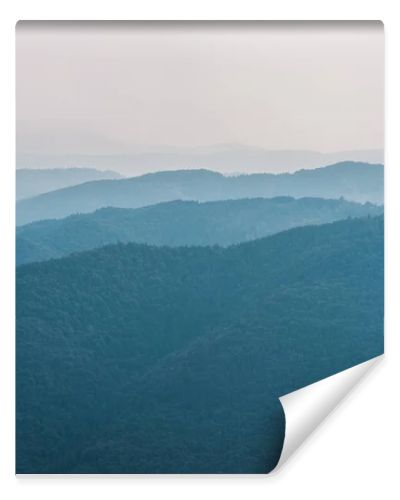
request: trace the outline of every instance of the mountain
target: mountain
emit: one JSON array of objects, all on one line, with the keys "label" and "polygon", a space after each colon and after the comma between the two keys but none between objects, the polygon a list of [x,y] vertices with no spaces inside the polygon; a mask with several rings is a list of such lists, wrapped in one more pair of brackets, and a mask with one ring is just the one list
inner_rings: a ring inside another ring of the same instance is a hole
[{"label": "mountain", "polygon": [[198,473],[262,473],[270,471],[278,461],[284,436],[284,417],[277,397],[383,353],[383,216],[379,216],[297,228],[265,238],[228,247],[159,247],[129,243],[112,245],[50,261],[20,266],[17,270],[17,381],[17,473]]},{"label": "mountain", "polygon": [[242,172],[252,173],[257,172],[266,172],[279,173],[319,167],[345,161],[354,161],[372,163],[384,163],[384,155],[381,149],[341,151],[331,153],[303,150],[269,150],[264,148],[237,144],[216,144],[216,145],[192,147],[168,147],[164,146],[134,147],[132,151],[121,154],[96,155],[72,154],[32,154],[17,153],[17,165],[34,168],[53,167],[64,168],[76,165],[106,169],[116,169],[128,176],[153,172],[159,170],[198,169],[205,169],[217,171],[227,174]]},{"label": "mountain", "polygon": [[16,199],[19,200],[39,195],[48,192],[66,187],[73,186],[85,182],[102,179],[116,179],[121,178],[120,174],[116,172],[108,170],[103,171],[90,168],[55,168],[51,169],[17,169],[16,174]]},{"label": "mountain", "polygon": [[383,207],[368,203],[360,204],[343,200],[330,200],[318,198],[304,198],[279,197],[270,199],[257,198],[211,202],[176,201],[163,203],[137,209],[104,208],[89,214],[72,215],[64,219],[58,219],[39,221],[17,228],[16,249],[16,257],[17,265],[30,262],[62,257],[70,253],[86,250],[117,242],[133,242],[172,246],[195,245],[229,245],[255,239],[298,226],[331,222],[349,217],[360,217],[368,215],[378,215],[383,213]]},{"label": "mountain", "polygon": [[344,197],[349,200],[363,202],[383,203],[383,166],[349,162],[346,162],[312,170],[303,170],[290,174],[256,174],[227,177],[215,172],[203,170],[161,172],[128,179],[94,181],[40,195],[17,203],[17,224],[21,225],[38,220],[57,218],[62,218],[75,213],[88,213],[103,207],[136,208],[163,202],[177,200],[213,201],[225,199],[253,198],[260,197],[270,198],[278,196],[335,198]]}]

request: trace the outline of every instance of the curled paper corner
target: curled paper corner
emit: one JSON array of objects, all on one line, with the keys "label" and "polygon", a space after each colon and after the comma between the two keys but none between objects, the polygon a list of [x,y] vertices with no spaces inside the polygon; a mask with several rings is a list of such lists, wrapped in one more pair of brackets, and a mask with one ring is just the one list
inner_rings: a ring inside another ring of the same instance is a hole
[{"label": "curled paper corner", "polygon": [[285,414],[285,435],[283,447],[279,461],[273,472],[277,472],[282,466],[289,459],[308,437],[324,420],[369,371],[382,360],[383,354],[365,362],[314,383],[291,393],[284,395],[279,398]]}]

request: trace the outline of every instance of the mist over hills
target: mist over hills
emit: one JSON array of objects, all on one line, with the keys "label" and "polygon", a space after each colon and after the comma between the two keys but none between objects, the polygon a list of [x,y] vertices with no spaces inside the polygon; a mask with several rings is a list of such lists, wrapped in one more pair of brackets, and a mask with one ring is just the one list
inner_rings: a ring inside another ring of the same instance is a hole
[{"label": "mist over hills", "polygon": [[118,172],[107,170],[99,170],[92,168],[55,168],[47,169],[43,168],[37,169],[21,169],[16,170],[16,197],[17,201],[26,198],[36,196],[40,194],[89,181],[103,179],[117,179],[123,177]]},{"label": "mist over hills", "polygon": [[43,219],[62,218],[75,213],[88,213],[103,207],[134,208],[169,201],[178,200],[213,201],[225,199],[253,198],[260,197],[269,198],[279,196],[337,198],[343,197],[353,201],[383,204],[383,165],[373,165],[364,163],[344,162],[326,167],[312,170],[301,170],[291,174],[252,174],[226,177],[218,173],[205,170],[184,170],[159,172],[122,180],[105,180],[89,182],[43,194],[17,203],[17,224],[20,225]]},{"label": "mist over hills", "polygon": [[120,242],[133,242],[172,246],[195,245],[220,245],[225,246],[259,238],[298,226],[326,223],[350,217],[375,216],[383,213],[383,207],[368,203],[360,204],[343,200],[328,200],[320,198],[301,198],[279,197],[268,199],[258,198],[209,202],[177,201],[164,203],[136,209],[104,208],[89,214],[72,215],[64,219],[45,220],[18,227],[16,241],[16,257],[17,265],[30,262],[58,258],[73,252],[88,250],[108,244]]},{"label": "mist over hills", "polygon": [[76,166],[117,170],[127,176],[138,175],[160,170],[195,169],[208,169],[228,174],[242,172],[252,173],[259,172],[266,172],[279,173],[304,169],[314,168],[344,161],[353,161],[373,163],[384,163],[384,155],[381,149],[341,151],[331,153],[303,150],[269,150],[264,148],[239,144],[216,144],[216,145],[192,147],[136,146],[133,151],[122,154],[95,155],[75,154],[32,154],[17,153],[17,166],[25,168],[67,168],[72,165]]},{"label": "mist over hills", "polygon": [[21,266],[17,270],[17,473],[112,473],[181,472],[262,473],[270,471],[279,459],[284,433],[283,413],[277,397],[380,354],[383,349],[383,217],[379,216],[297,228],[251,242],[228,247],[159,247],[129,243],[108,246],[55,260]]}]

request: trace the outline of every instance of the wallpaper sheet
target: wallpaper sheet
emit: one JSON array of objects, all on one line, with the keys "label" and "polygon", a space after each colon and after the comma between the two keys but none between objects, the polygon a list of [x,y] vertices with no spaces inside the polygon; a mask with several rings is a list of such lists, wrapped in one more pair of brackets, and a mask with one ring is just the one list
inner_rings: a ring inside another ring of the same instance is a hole
[{"label": "wallpaper sheet", "polygon": [[384,199],[383,185],[384,43],[383,24],[374,22],[25,22],[16,27],[17,182],[16,203],[16,271],[17,293],[16,336],[16,473],[21,474],[265,474],[283,462],[383,353]]}]

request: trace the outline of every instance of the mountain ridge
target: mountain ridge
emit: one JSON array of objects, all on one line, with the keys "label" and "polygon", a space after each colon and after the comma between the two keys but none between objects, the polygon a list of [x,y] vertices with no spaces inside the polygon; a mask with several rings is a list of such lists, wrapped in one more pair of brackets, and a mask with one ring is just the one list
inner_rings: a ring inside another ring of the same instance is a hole
[{"label": "mountain ridge", "polygon": [[224,199],[253,198],[260,197],[269,198],[282,195],[296,197],[316,196],[324,198],[339,198],[343,196],[350,201],[383,203],[383,166],[351,162],[345,162],[312,170],[301,170],[292,174],[253,174],[233,176],[224,176],[215,172],[200,170],[183,170],[155,173],[126,179],[93,181],[47,193],[17,203],[17,224],[22,225],[36,220],[54,218],[62,218],[75,213],[87,213],[106,206],[125,208],[134,208],[177,199],[203,201],[214,201]]},{"label": "mountain ridge", "polygon": [[69,253],[82,251],[116,242],[139,242],[162,246],[207,245],[217,245],[225,246],[259,238],[297,226],[327,223],[346,218],[383,214],[383,207],[373,205],[369,203],[359,204],[342,200],[327,200],[319,198],[306,198],[276,197],[271,199],[257,198],[206,202],[186,201],[172,201],[135,209],[113,208],[102,208],[88,214],[71,215],[64,219],[58,219],[38,221],[17,228],[16,243],[17,252],[16,257],[18,265],[29,262],[61,257]]},{"label": "mountain ridge", "polygon": [[17,201],[29,198],[65,187],[70,187],[85,182],[95,180],[100,178],[104,179],[121,178],[122,176],[117,172],[109,170],[100,170],[92,168],[80,168],[73,167],[69,168],[35,169],[17,168],[16,173],[16,197]]},{"label": "mountain ridge", "polygon": [[29,165],[35,167],[68,167],[72,165],[78,165],[84,167],[110,168],[115,169],[128,176],[132,174],[132,170],[144,174],[152,170],[158,170],[192,168],[205,168],[222,172],[228,174],[234,172],[243,172],[272,171],[278,173],[297,170],[299,168],[313,168],[346,160],[376,163],[383,163],[384,159],[383,149],[354,150],[340,151],[326,153],[310,150],[275,150],[262,147],[239,144],[215,144],[207,146],[184,147],[162,146],[149,146],[145,147],[135,146],[132,151],[125,152],[121,154],[96,155],[74,154],[55,155],[47,154],[17,154],[17,164],[24,166]]}]

